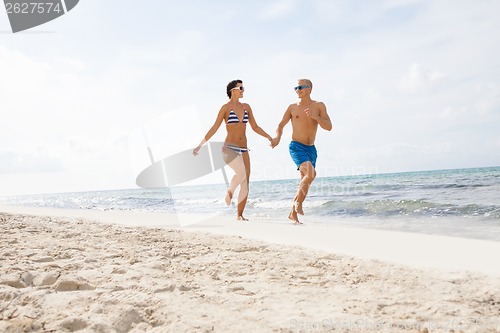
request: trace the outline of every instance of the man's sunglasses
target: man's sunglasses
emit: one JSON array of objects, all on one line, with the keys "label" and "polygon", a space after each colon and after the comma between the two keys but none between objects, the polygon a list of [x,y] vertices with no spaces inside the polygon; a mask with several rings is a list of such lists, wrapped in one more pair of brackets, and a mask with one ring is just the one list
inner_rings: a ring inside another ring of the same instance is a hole
[{"label": "man's sunglasses", "polygon": [[294,88],[295,91],[300,90],[307,88],[311,88],[310,87],[309,85],[303,85],[305,86],[299,85],[295,87]]},{"label": "man's sunglasses", "polygon": [[231,89],[231,91],[234,90],[239,90],[244,91],[245,90],[243,86],[238,86],[240,87],[235,87]]}]

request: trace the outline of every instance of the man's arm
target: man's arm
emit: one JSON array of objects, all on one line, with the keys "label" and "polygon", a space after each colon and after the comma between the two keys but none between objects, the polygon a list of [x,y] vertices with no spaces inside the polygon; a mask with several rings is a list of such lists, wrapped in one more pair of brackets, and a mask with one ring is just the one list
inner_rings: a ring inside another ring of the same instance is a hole
[{"label": "man's arm", "polygon": [[316,120],[321,127],[326,130],[329,131],[333,128],[331,120],[327,112],[326,107],[323,102],[319,102],[318,105],[318,112],[315,112],[309,109],[305,110],[306,115]]},{"label": "man's arm", "polygon": [[291,119],[291,110],[290,105],[285,112],[285,113],[282,119],[277,128],[276,132],[277,136],[273,139],[273,142],[274,146],[278,145],[280,141],[283,131],[283,129]]}]

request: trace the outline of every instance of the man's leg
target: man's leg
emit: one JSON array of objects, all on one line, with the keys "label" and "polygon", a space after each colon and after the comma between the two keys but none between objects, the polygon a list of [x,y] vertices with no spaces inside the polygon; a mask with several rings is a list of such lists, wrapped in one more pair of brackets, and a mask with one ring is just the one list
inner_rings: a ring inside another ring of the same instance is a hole
[{"label": "man's leg", "polygon": [[301,180],[299,184],[299,188],[294,198],[294,203],[295,211],[299,214],[304,215],[302,205],[306,197],[311,184],[316,176],[316,172],[311,162],[307,161],[300,165],[299,169],[301,173]]}]

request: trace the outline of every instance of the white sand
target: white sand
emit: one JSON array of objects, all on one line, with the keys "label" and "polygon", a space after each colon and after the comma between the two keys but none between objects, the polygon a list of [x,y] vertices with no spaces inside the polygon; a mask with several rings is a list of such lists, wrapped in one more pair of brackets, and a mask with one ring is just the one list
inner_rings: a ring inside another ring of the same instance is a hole
[{"label": "white sand", "polygon": [[[500,332],[500,270],[496,257],[500,252],[500,244],[495,242],[370,230],[263,222],[237,222],[222,216],[181,229],[173,216],[158,214],[59,210],[0,206],[0,221],[0,332],[63,332],[68,331],[91,332],[303,332],[348,331],[433,331]],[[139,225],[157,226],[145,229]]]}]

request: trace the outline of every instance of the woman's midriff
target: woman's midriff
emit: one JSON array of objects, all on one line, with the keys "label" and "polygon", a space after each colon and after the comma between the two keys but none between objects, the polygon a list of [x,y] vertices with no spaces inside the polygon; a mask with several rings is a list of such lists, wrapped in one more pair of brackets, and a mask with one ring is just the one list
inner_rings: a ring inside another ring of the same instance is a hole
[{"label": "woman's midriff", "polygon": [[227,131],[227,135],[225,141],[226,143],[235,145],[242,148],[246,148],[247,146],[247,139],[245,133],[246,125],[244,124],[229,124],[231,125],[226,125]]}]

